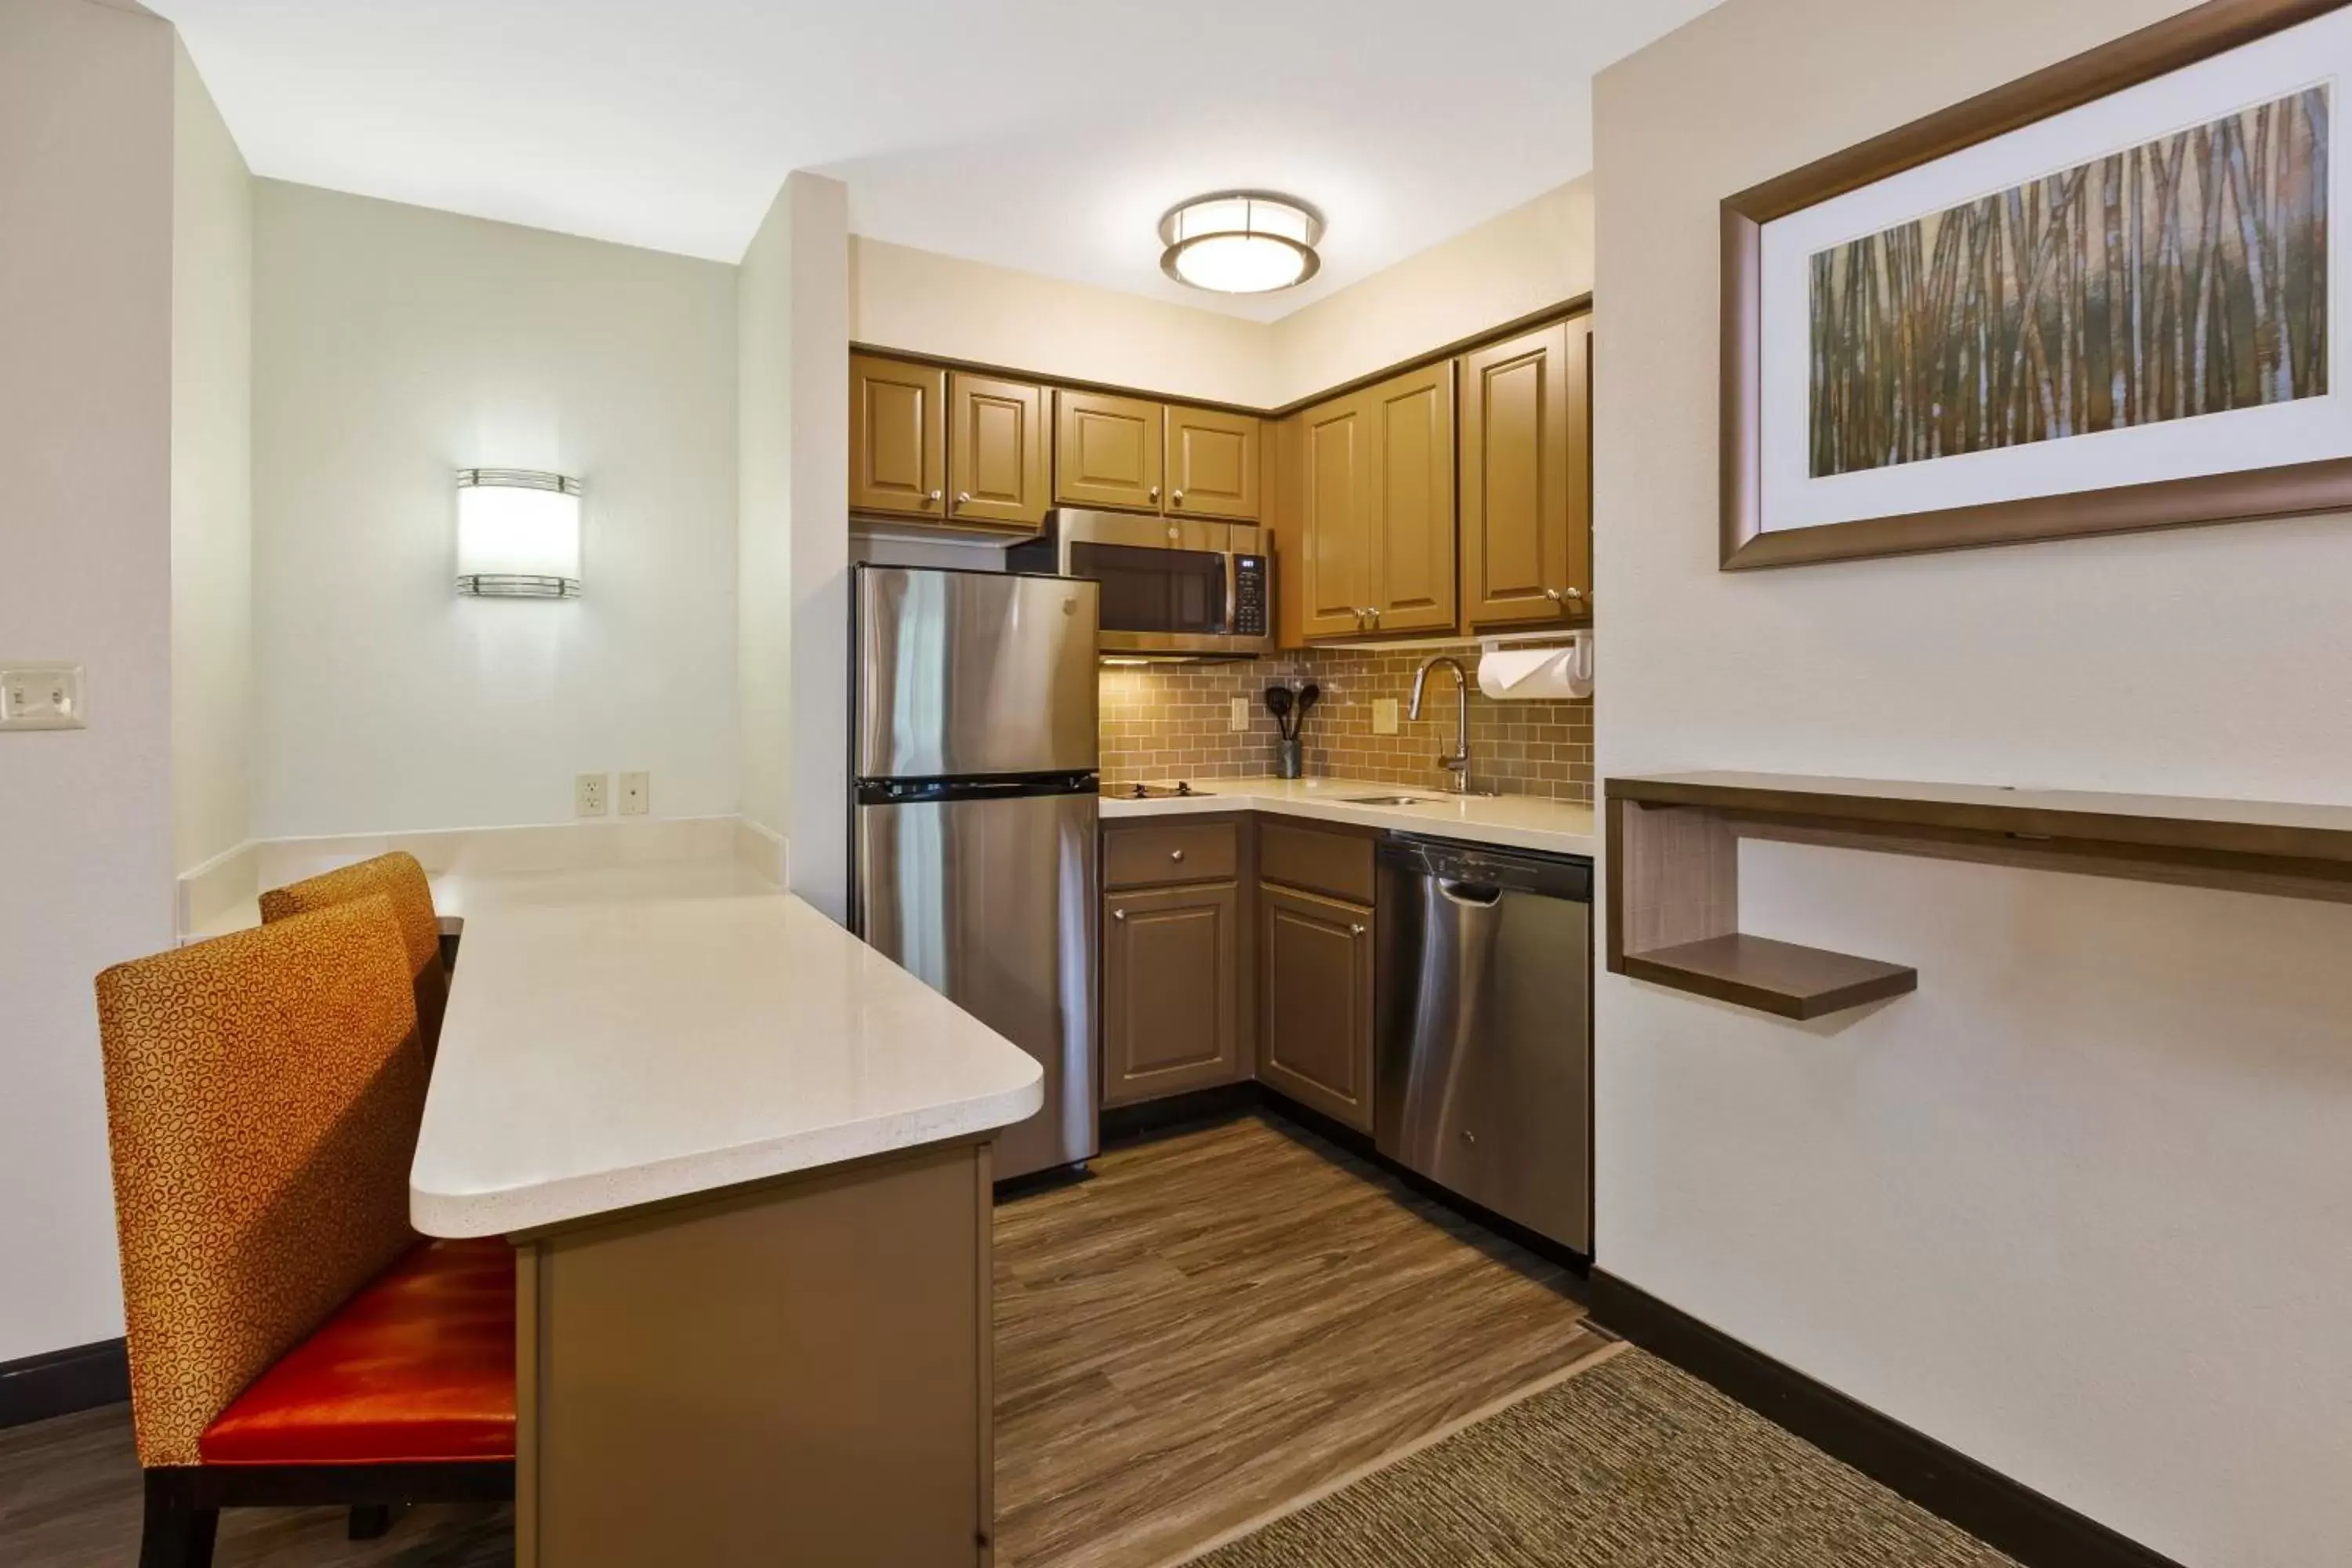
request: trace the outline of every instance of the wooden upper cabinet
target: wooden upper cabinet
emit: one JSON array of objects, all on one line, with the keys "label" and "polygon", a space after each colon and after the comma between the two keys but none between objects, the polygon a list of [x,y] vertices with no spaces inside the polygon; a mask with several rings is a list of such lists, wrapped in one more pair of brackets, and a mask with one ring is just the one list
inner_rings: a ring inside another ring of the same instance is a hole
[{"label": "wooden upper cabinet", "polygon": [[1260,518],[1262,421],[1255,416],[1172,405],[1166,412],[1166,476],[1169,514],[1255,521]]},{"label": "wooden upper cabinet", "polygon": [[855,353],[850,357],[851,465],[848,502],[852,511],[943,519],[946,459],[946,373],[938,368]]},{"label": "wooden upper cabinet", "polygon": [[1458,621],[1454,482],[1454,367],[1450,361],[1406,373],[1360,393],[1366,410],[1373,472],[1370,500],[1374,595],[1367,601],[1374,612],[1370,629],[1379,634],[1453,630]]},{"label": "wooden upper cabinet", "polygon": [[1551,325],[1461,357],[1461,544],[1463,629],[1561,621],[1587,616],[1591,591],[1590,316]]},{"label": "wooden upper cabinet", "polygon": [[954,521],[1035,530],[1041,527],[1049,503],[1049,459],[1044,389],[1037,385],[954,371],[948,375],[948,468],[950,492],[945,511]]},{"label": "wooden upper cabinet", "polygon": [[1165,408],[1160,403],[1066,389],[1055,391],[1055,494],[1057,502],[1068,506],[1158,511],[1161,510]]},{"label": "wooden upper cabinet", "polygon": [[1374,599],[1370,425],[1365,400],[1359,395],[1307,410],[1297,442],[1299,523],[1295,562],[1289,576],[1299,596],[1299,630],[1305,638],[1360,636],[1369,627],[1368,615]]}]

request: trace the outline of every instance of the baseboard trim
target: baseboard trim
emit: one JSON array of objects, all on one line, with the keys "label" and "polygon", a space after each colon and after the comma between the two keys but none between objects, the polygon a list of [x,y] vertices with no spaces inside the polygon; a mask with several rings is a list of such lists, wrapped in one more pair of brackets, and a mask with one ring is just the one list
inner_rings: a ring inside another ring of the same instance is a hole
[{"label": "baseboard trim", "polygon": [[11,1427],[129,1400],[130,1386],[125,1340],[119,1338],[0,1363],[0,1428]]},{"label": "baseboard trim", "polygon": [[2001,1473],[1764,1354],[1602,1268],[1591,1273],[1591,1310],[1594,1321],[1709,1384],[1748,1408],[2032,1568],[2181,1568],[2180,1564]]}]

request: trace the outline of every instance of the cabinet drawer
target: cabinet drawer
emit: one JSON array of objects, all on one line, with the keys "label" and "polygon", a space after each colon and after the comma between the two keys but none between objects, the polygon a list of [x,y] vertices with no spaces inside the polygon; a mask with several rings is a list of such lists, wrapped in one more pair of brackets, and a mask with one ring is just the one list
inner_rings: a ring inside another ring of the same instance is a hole
[{"label": "cabinet drawer", "polygon": [[1374,900],[1373,845],[1369,838],[1269,822],[1260,825],[1260,873],[1262,879],[1318,892],[1369,906]]},{"label": "cabinet drawer", "polygon": [[1206,880],[1230,880],[1237,877],[1238,837],[1236,826],[1228,821],[1110,827],[1106,830],[1103,860],[1104,885],[1108,888],[1143,887]]}]

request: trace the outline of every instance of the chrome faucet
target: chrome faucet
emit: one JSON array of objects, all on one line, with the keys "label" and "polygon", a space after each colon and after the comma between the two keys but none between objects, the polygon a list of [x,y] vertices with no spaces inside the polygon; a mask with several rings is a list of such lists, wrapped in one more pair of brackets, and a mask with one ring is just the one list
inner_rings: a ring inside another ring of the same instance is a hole
[{"label": "chrome faucet", "polygon": [[1408,716],[1409,720],[1420,721],[1426,679],[1431,670],[1441,665],[1451,668],[1457,681],[1457,724],[1454,752],[1449,756],[1441,756],[1436,762],[1449,771],[1449,788],[1452,793],[1467,794],[1469,786],[1470,754],[1468,742],[1469,724],[1468,679],[1460,662],[1453,657],[1441,655],[1423,662],[1415,675]]}]

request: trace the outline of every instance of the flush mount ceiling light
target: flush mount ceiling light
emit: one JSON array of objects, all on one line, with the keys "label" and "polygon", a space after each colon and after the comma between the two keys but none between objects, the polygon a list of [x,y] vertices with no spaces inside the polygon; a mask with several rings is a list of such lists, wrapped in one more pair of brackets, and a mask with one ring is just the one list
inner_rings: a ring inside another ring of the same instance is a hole
[{"label": "flush mount ceiling light", "polygon": [[1235,191],[1198,197],[1171,209],[1160,222],[1163,272],[1180,282],[1207,290],[1241,294],[1272,291],[1301,284],[1315,276],[1320,262],[1314,247],[1323,233],[1322,217],[1302,203],[1265,192]]},{"label": "flush mount ceiling light", "polygon": [[580,481],[556,473],[503,468],[474,468],[458,470],[458,552],[457,586],[461,595],[576,598],[581,589]]}]

